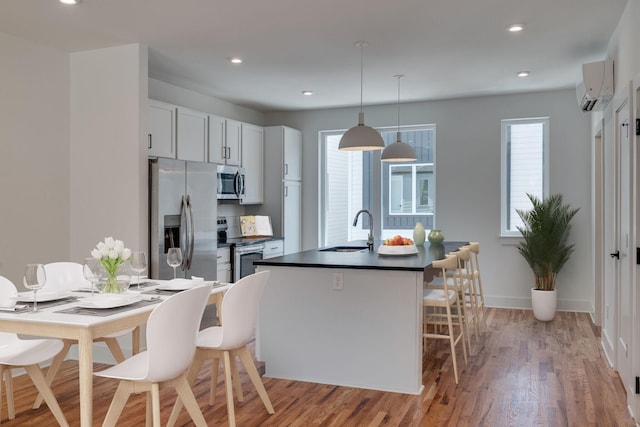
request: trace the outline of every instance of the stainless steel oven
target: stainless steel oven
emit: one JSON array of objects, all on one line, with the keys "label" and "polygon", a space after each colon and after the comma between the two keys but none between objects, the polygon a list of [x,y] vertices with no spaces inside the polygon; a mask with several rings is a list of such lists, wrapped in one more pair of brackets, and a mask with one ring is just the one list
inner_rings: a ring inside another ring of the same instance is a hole
[{"label": "stainless steel oven", "polygon": [[263,259],[263,255],[265,244],[263,243],[249,243],[251,244],[235,245],[233,251],[233,264],[232,268],[233,272],[233,281],[236,282],[242,278],[251,274],[255,273],[255,267],[253,263],[254,261]]}]

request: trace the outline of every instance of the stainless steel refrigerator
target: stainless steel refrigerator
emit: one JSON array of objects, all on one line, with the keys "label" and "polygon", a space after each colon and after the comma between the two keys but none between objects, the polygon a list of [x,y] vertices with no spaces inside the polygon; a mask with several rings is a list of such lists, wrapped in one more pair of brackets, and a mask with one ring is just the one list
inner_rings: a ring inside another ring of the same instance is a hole
[{"label": "stainless steel refrigerator", "polygon": [[171,247],[180,247],[183,255],[182,265],[176,269],[177,277],[186,278],[193,276],[202,277],[206,280],[215,280],[217,272],[216,260],[217,242],[217,170],[215,164],[182,161],[178,160],[158,158],[149,160],[149,191],[150,203],[149,207],[150,225],[150,279],[173,279],[173,268],[168,265],[166,259],[167,250]]}]

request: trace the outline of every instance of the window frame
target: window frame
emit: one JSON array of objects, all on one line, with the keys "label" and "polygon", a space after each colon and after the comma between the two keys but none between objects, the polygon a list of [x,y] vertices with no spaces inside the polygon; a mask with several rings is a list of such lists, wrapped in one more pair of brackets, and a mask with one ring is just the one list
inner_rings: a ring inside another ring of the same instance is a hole
[{"label": "window frame", "polygon": [[545,198],[549,195],[549,171],[550,167],[549,152],[550,141],[549,134],[550,121],[549,117],[535,117],[533,118],[525,118],[505,119],[501,120],[501,210],[500,233],[500,237],[521,237],[521,233],[517,229],[513,230],[507,229],[508,223],[510,203],[508,191],[509,187],[510,177],[509,171],[510,155],[507,138],[507,127],[513,125],[521,125],[539,123],[543,124],[542,147],[543,152],[542,159],[542,177],[543,181],[542,186],[542,197]]}]

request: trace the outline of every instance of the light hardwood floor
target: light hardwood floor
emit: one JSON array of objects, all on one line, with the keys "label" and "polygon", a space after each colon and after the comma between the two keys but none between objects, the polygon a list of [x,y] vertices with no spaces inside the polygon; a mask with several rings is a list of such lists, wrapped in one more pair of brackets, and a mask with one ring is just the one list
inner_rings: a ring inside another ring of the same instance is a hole
[{"label": "light hardwood floor", "polygon": [[[489,309],[487,327],[478,343],[472,342],[472,351],[467,365],[460,354],[458,359],[461,370],[460,384],[455,385],[448,342],[441,340],[430,342],[425,356],[423,382],[426,390],[419,396],[407,395],[266,378],[264,382],[276,412],[269,416],[242,370],[241,379],[245,393],[245,402],[235,405],[238,426],[582,426],[634,426],[633,421],[627,411],[624,390],[616,373],[608,367],[600,349],[599,338],[587,315],[582,313],[558,313],[551,323],[536,322],[531,312],[523,310]],[[37,393],[26,377],[15,378],[16,420],[7,421],[6,402],[2,405],[2,426],[55,426],[55,420],[44,404],[39,410],[29,409]],[[79,425],[77,363],[66,360],[52,388],[72,427]],[[208,372],[211,364],[204,364],[193,390],[210,425],[228,425],[223,386],[220,382],[214,407],[208,405]],[[101,424],[116,387],[115,381],[95,377],[95,425]],[[131,398],[120,420],[119,426],[144,426],[144,398],[140,395]],[[167,419],[176,396],[169,390],[162,393],[163,424]],[[181,426],[193,425],[184,411],[177,423]]]}]

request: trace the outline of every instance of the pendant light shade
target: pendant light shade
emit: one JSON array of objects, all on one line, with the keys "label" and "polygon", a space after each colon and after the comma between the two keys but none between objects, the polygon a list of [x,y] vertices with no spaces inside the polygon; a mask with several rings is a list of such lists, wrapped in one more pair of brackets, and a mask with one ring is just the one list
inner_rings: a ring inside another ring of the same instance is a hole
[{"label": "pendant light shade", "polygon": [[379,132],[371,127],[364,125],[364,114],[362,110],[363,82],[363,48],[369,44],[365,42],[357,42],[355,45],[361,49],[361,92],[360,109],[358,125],[351,128],[341,138],[338,149],[345,151],[363,151],[380,150],[384,149],[384,142]]},{"label": "pendant light shade", "polygon": [[397,75],[395,76],[398,80],[398,128],[396,141],[385,148],[381,155],[381,161],[390,162],[408,162],[415,161],[417,158],[416,152],[412,146],[401,141],[400,122],[400,79],[404,75]]}]

